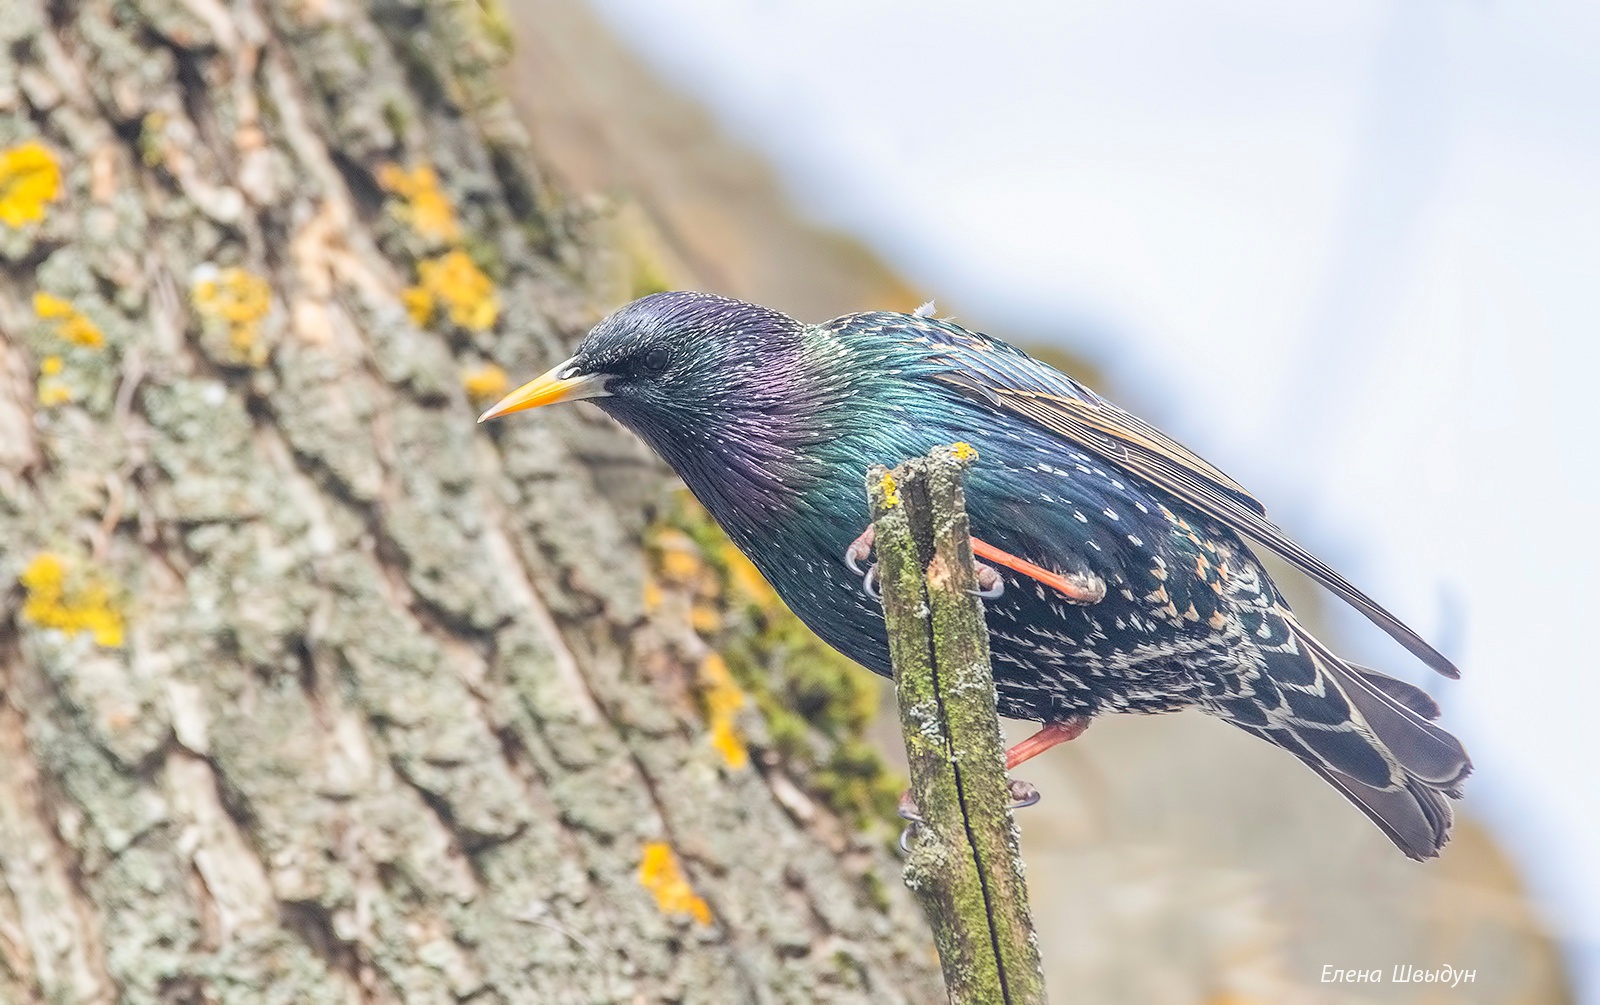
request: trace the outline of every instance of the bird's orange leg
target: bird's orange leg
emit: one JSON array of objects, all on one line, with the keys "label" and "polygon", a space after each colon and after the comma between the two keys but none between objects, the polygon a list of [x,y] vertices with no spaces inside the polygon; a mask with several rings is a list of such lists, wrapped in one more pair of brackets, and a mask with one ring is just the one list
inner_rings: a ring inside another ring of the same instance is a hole
[{"label": "bird's orange leg", "polygon": [[[971,541],[975,555],[1033,579],[1060,593],[1071,603],[1079,605],[1092,605],[1103,599],[1106,591],[1105,581],[1092,573],[1070,575],[1053,572],[973,537]],[[864,588],[869,595],[877,596],[873,584],[875,566],[862,571],[860,564],[870,556],[875,538],[875,528],[871,524],[846,549],[844,562],[855,574],[864,576]],[[991,568],[976,562],[980,596],[991,600],[1003,593],[1003,581]]]},{"label": "bird's orange leg", "polygon": [[1006,750],[1006,770],[1011,769],[1055,746],[1079,737],[1087,728],[1090,720],[1084,715],[1046,724],[1037,733]]},{"label": "bird's orange leg", "polygon": [[[1037,733],[1006,750],[1006,770],[1011,769],[1055,746],[1079,737],[1087,729],[1090,719],[1086,716],[1079,716],[1046,724]],[[1041,797],[1037,789],[1029,782],[1018,779],[1008,779],[1008,788],[1013,810],[1035,804]]]},{"label": "bird's orange leg", "polygon": [[1104,580],[1094,574],[1068,575],[1053,572],[997,548],[973,536],[972,543],[974,552],[978,557],[1005,567],[1035,580],[1062,594],[1069,602],[1079,605],[1091,605],[1100,602],[1105,597],[1106,587]]}]

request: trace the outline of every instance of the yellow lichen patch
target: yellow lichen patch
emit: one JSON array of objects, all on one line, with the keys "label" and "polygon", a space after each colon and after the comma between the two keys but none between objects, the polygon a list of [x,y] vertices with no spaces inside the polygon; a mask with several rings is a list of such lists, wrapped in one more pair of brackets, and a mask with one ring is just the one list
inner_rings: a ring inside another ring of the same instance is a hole
[{"label": "yellow lichen patch", "polygon": [[0,221],[13,228],[44,219],[46,205],[59,197],[61,186],[61,170],[50,150],[36,140],[31,140],[0,152]]},{"label": "yellow lichen patch", "polygon": [[39,290],[33,295],[33,306],[36,314],[42,321],[53,322],[52,331],[55,336],[69,343],[90,348],[102,347],[105,339],[98,327],[67,300]]},{"label": "yellow lichen patch", "polygon": [[882,477],[881,485],[884,496],[884,508],[893,508],[900,504],[897,482],[891,474],[886,474]]},{"label": "yellow lichen patch", "polygon": [[680,531],[664,530],[657,534],[652,542],[659,556],[658,562],[659,572],[666,581],[679,586],[693,584],[705,571],[705,567],[699,556],[698,549],[694,541]]},{"label": "yellow lichen patch", "polygon": [[741,770],[749,765],[749,752],[735,724],[736,716],[746,703],[746,696],[734,680],[722,656],[714,652],[707,655],[701,663],[699,676],[706,706],[711,743],[731,769]]},{"label": "yellow lichen patch", "polygon": [[381,167],[376,178],[383,189],[397,196],[399,201],[393,208],[395,215],[419,236],[430,242],[438,244],[452,244],[460,240],[460,227],[451,203],[440,187],[437,175],[431,167],[422,164],[409,171],[393,163]]},{"label": "yellow lichen patch", "polygon": [[140,125],[139,145],[142,162],[148,167],[154,168],[160,166],[165,158],[165,139],[164,134],[169,118],[165,112],[153,111],[144,116]]},{"label": "yellow lichen patch", "polygon": [[48,408],[71,402],[73,398],[72,389],[63,381],[58,378],[50,377],[42,377],[38,385],[37,398],[40,406]]},{"label": "yellow lichen patch", "polygon": [[646,612],[654,614],[660,607],[664,599],[664,594],[660,584],[652,577],[645,580],[643,591],[643,606]]},{"label": "yellow lichen patch", "polygon": [[206,321],[226,327],[231,348],[248,357],[256,355],[257,341],[262,323],[271,310],[271,286],[265,279],[238,267],[230,267],[206,275],[193,284],[192,297],[195,308]]},{"label": "yellow lichen patch", "polygon": [[22,611],[23,618],[42,627],[55,629],[71,634],[87,631],[103,647],[118,647],[123,644],[124,632],[123,618],[115,602],[113,591],[105,579],[92,570],[74,569],[60,556],[45,551],[36,556],[20,574],[19,581],[27,594]]},{"label": "yellow lichen patch", "polygon": [[64,362],[60,356],[50,355],[41,360],[37,395],[39,404],[43,407],[52,407],[72,401],[73,395],[70,386],[61,378],[64,368]]},{"label": "yellow lichen patch", "polygon": [[770,613],[783,608],[781,600],[775,591],[756,567],[731,541],[723,541],[717,551],[720,562],[728,577],[732,589],[738,596],[765,613]]},{"label": "yellow lichen patch", "polygon": [[955,459],[959,461],[965,461],[977,459],[978,451],[969,444],[963,441],[955,443],[952,449],[952,453]]},{"label": "yellow lichen patch", "polygon": [[472,330],[483,331],[493,327],[498,317],[499,305],[492,281],[463,250],[456,250],[418,263],[419,284],[403,292],[404,302],[418,324],[425,324],[432,318],[436,305],[442,305],[453,323]]},{"label": "yellow lichen patch", "polygon": [[671,916],[688,916],[701,925],[710,926],[712,919],[710,908],[703,899],[694,893],[671,847],[664,842],[650,842],[644,846],[638,877],[640,884],[652,894],[660,911]]},{"label": "yellow lichen patch", "polygon": [[477,6],[478,22],[485,40],[493,44],[502,56],[509,56],[514,46],[514,31],[511,20],[501,0],[478,0]]},{"label": "yellow lichen patch", "polygon": [[634,300],[654,293],[667,291],[675,288],[666,268],[657,257],[640,248],[634,248],[629,258],[631,276],[630,293]]},{"label": "yellow lichen patch", "polygon": [[487,364],[462,373],[463,387],[474,402],[484,403],[500,399],[509,389],[509,377],[502,368],[493,364]]},{"label": "yellow lichen patch", "polygon": [[722,616],[717,607],[707,603],[698,603],[691,606],[690,611],[690,624],[692,629],[702,636],[707,636],[719,630],[722,625]]},{"label": "yellow lichen patch", "polygon": [[402,291],[401,295],[402,303],[415,324],[422,326],[427,324],[431,320],[434,310],[434,299],[431,293],[421,287],[409,287]]}]

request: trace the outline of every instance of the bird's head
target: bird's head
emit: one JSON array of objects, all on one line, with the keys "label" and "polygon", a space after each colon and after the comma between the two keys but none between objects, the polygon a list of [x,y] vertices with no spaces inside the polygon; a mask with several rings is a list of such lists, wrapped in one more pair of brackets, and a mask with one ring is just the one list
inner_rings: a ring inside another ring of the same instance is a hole
[{"label": "bird's head", "polygon": [[480,416],[480,421],[553,403],[590,399],[631,426],[703,421],[721,411],[770,405],[799,359],[802,325],[779,312],[734,299],[697,292],[663,292],[636,299],[599,322],[579,344],[573,356],[504,397]]},{"label": "bird's head", "polygon": [[802,425],[818,387],[804,363],[804,326],[778,311],[724,297],[694,292],[668,292],[649,295],[624,306],[597,324],[578,346],[573,356],[509,394],[482,414],[480,421],[553,403],[589,399],[643,437],[681,471],[700,454],[733,450],[768,458],[784,452],[785,440]]}]

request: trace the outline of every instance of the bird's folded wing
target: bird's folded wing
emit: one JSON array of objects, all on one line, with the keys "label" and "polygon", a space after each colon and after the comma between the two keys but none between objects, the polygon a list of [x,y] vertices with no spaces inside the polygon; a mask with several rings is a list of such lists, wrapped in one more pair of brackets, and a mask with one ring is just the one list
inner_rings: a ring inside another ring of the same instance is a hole
[{"label": "bird's folded wing", "polygon": [[1326,564],[1305,550],[1266,518],[1263,506],[1236,482],[1180,444],[1058,372],[1014,351],[997,351],[993,343],[952,348],[947,357],[952,367],[933,378],[1027,419],[1179,498],[1189,506],[1263,545],[1345,600],[1433,669],[1453,679],[1460,675],[1454,665],[1421,637]]}]

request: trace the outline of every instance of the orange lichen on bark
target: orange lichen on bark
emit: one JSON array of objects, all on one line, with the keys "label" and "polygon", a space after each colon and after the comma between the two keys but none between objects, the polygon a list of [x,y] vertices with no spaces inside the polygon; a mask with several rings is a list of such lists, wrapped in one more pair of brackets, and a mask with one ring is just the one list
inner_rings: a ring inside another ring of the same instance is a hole
[{"label": "orange lichen on bark", "polygon": [[21,612],[24,619],[42,627],[59,630],[69,634],[88,631],[98,644],[105,647],[121,647],[124,637],[124,622],[112,588],[104,578],[92,570],[72,568],[65,559],[52,553],[44,552],[37,555],[19,575],[19,580],[27,595]]},{"label": "orange lichen on bark", "polygon": [[33,307],[36,314],[42,321],[53,322],[51,329],[55,336],[69,343],[89,348],[98,348],[104,345],[104,336],[94,323],[67,300],[39,290],[33,297]]},{"label": "orange lichen on bark", "polygon": [[0,152],[0,222],[13,228],[19,228],[25,224],[42,220],[46,214],[46,205],[58,199],[61,189],[61,171],[54,154],[39,141],[30,140]]},{"label": "orange lichen on bark", "polygon": [[418,263],[419,283],[403,292],[402,297],[407,310],[419,325],[428,323],[441,305],[455,325],[477,331],[492,329],[498,318],[499,304],[492,280],[483,272],[466,252],[458,249]]},{"label": "orange lichen on bark", "polygon": [[463,385],[469,397],[475,402],[486,402],[499,399],[509,390],[510,384],[508,376],[502,368],[494,364],[486,364],[463,373],[462,377]]},{"label": "orange lichen on bark", "polygon": [[271,288],[267,280],[242,268],[230,267],[201,277],[193,286],[192,297],[195,308],[206,321],[225,326],[232,348],[249,357],[255,357],[261,325],[271,310]]},{"label": "orange lichen on bark", "polygon": [[742,770],[749,765],[748,749],[734,721],[746,702],[746,695],[734,680],[722,656],[714,652],[707,655],[701,663],[699,676],[707,713],[711,744],[731,769]]},{"label": "orange lichen on bark", "polygon": [[398,198],[392,209],[396,216],[419,236],[435,244],[453,244],[460,240],[461,230],[452,205],[440,186],[436,172],[430,166],[420,165],[408,171],[392,162],[380,168],[377,177],[380,186]]},{"label": "orange lichen on bark", "polygon": [[645,845],[638,873],[638,880],[654,897],[659,910],[664,914],[675,916],[688,916],[701,925],[709,926],[712,921],[711,909],[702,898],[695,894],[670,845],[663,842],[650,842]]}]

